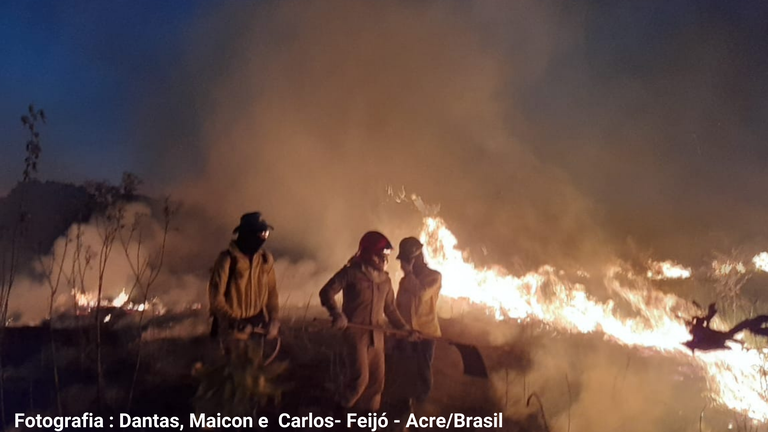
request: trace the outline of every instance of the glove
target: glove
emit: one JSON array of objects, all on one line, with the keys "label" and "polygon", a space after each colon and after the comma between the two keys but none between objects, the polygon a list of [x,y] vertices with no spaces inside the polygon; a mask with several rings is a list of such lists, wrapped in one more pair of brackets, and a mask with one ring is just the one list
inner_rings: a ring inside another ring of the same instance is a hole
[{"label": "glove", "polygon": [[339,312],[333,315],[332,320],[332,326],[334,329],[343,330],[347,327],[348,323],[348,321],[346,317],[343,313]]},{"label": "glove", "polygon": [[268,326],[267,335],[267,339],[273,339],[278,336],[278,334],[280,327],[280,322],[276,320],[271,320]]},{"label": "glove", "polygon": [[407,339],[410,342],[417,342],[422,340],[423,336],[420,332],[416,330],[410,329],[409,332]]}]

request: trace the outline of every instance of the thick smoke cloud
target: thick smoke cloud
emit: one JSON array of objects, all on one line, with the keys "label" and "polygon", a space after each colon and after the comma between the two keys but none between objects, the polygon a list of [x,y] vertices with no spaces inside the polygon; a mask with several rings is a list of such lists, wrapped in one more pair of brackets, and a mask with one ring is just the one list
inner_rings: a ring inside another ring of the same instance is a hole
[{"label": "thick smoke cloud", "polygon": [[567,176],[556,167],[543,163],[516,139],[507,122],[507,74],[512,68],[465,17],[474,12],[461,5],[365,4],[345,1],[334,6],[286,4],[260,7],[238,7],[225,11],[206,25],[207,44],[193,48],[198,75],[212,77],[206,82],[192,81],[208,91],[198,103],[204,130],[198,142],[202,166],[192,179],[174,188],[184,201],[200,204],[222,223],[233,224],[241,212],[259,208],[277,228],[272,242],[280,248],[313,257],[326,265],[338,265],[354,251],[357,238],[368,229],[379,229],[394,238],[416,233],[418,217],[406,219],[383,203],[387,185],[422,195],[427,202],[439,203],[466,246],[490,248],[497,260],[520,256],[532,263],[594,255],[600,235],[593,222],[588,200],[571,186]]},{"label": "thick smoke cloud", "polygon": [[761,10],[725,14],[716,4],[696,2],[642,8],[627,2],[560,6],[538,2],[429,3],[376,5],[338,2],[332,7],[278,3],[223,7],[201,19],[189,40],[185,66],[168,87],[166,103],[146,117],[158,178],[175,179],[174,193],[199,203],[223,226],[232,225],[240,213],[259,207],[280,227],[272,243],[281,249],[335,263],[350,254],[359,235],[369,228],[410,232],[415,226],[389,217],[379,203],[386,184],[422,195],[428,202],[439,203],[464,245],[493,262],[510,263],[515,256],[530,266],[547,262],[602,262],[607,255],[643,252],[698,264],[703,254],[747,244],[756,249],[768,236],[760,219],[765,203],[756,199],[763,176],[758,159],[764,154],[766,86],[754,78],[767,68],[754,41],[759,35]]}]

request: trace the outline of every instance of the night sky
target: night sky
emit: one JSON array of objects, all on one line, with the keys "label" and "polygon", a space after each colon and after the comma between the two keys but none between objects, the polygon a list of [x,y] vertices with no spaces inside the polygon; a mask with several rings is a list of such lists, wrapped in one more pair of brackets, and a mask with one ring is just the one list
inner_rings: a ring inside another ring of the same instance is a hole
[{"label": "night sky", "polygon": [[[765,191],[768,156],[768,6],[762,2],[690,1],[666,2],[594,1],[580,2],[462,2],[449,6],[466,15],[466,22],[478,29],[479,43],[511,67],[498,94],[510,134],[544,164],[563,173],[592,207],[600,225],[620,237],[624,231],[640,234],[647,230],[660,237],[695,219],[704,233],[721,223],[749,226],[744,236],[766,235],[761,221],[768,206]],[[227,24],[212,25],[221,9],[255,9],[238,2],[50,2],[4,2],[0,7],[1,62],[0,71],[0,191],[7,192],[23,170],[24,132],[18,119],[30,101],[45,109],[51,122],[42,131],[43,149],[40,178],[53,180],[118,179],[123,170],[135,171],[154,185],[172,183],[185,169],[162,167],[157,158],[189,157],[188,171],[201,165],[195,131],[205,117],[188,104],[190,92],[202,91],[194,78],[228,66],[205,57],[227,59],[228,41],[238,40],[236,34],[221,35]],[[666,217],[647,218],[649,209]],[[744,216],[731,220],[732,208]],[[162,151],[151,149],[162,138]]]},{"label": "night sky", "polygon": [[40,178],[79,181],[83,179],[103,179],[118,180],[123,170],[137,170],[137,116],[154,85],[171,78],[184,44],[184,38],[192,19],[201,11],[197,1],[174,2],[124,1],[106,3],[85,1],[65,2],[46,1],[38,3],[4,2],[0,7],[0,36],[4,42],[0,48],[0,92],[3,96],[0,107],[0,135],[3,141],[0,147],[0,190],[5,190],[18,179],[23,168],[24,132],[18,119],[31,101],[45,110],[51,122],[41,130],[44,151]]}]

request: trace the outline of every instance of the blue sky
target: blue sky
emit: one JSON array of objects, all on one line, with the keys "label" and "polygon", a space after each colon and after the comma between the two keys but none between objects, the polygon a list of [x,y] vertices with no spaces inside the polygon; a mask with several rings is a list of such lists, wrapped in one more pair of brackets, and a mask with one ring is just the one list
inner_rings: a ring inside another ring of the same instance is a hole
[{"label": "blue sky", "polygon": [[142,103],[143,93],[156,80],[171,73],[181,49],[186,26],[200,10],[195,2],[160,2],[138,1],[102,2],[3,2],[0,6],[0,52],[0,141],[0,190],[5,190],[22,172],[25,136],[19,118],[31,101],[46,111],[50,123],[41,129],[43,152],[41,170],[41,178],[77,180],[92,178],[118,179],[123,170],[134,169],[135,107]]}]

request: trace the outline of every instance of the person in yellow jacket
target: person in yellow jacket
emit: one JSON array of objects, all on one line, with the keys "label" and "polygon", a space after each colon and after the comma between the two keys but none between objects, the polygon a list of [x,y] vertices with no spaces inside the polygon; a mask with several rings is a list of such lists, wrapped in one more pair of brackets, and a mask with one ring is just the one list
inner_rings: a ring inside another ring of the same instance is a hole
[{"label": "person in yellow jacket", "polygon": [[269,339],[276,337],[279,329],[279,302],[274,265],[274,257],[263,247],[273,227],[263,220],[259,212],[245,213],[240,219],[240,223],[232,232],[238,236],[230,244],[228,249],[220,253],[214,265],[208,288],[210,310],[213,320],[211,334],[224,340],[250,332],[252,328],[265,328]]},{"label": "person in yellow jacket", "polygon": [[415,368],[415,378],[411,395],[414,402],[421,403],[427,399],[432,387],[432,364],[435,347],[435,338],[440,337],[441,333],[437,315],[437,302],[441,288],[442,274],[428,267],[424,259],[422,243],[416,237],[408,237],[401,240],[397,258],[400,262],[404,275],[400,281],[396,299],[396,305],[400,314],[408,325],[415,331],[419,333],[423,339],[405,342],[402,354],[408,361],[409,366]]}]

